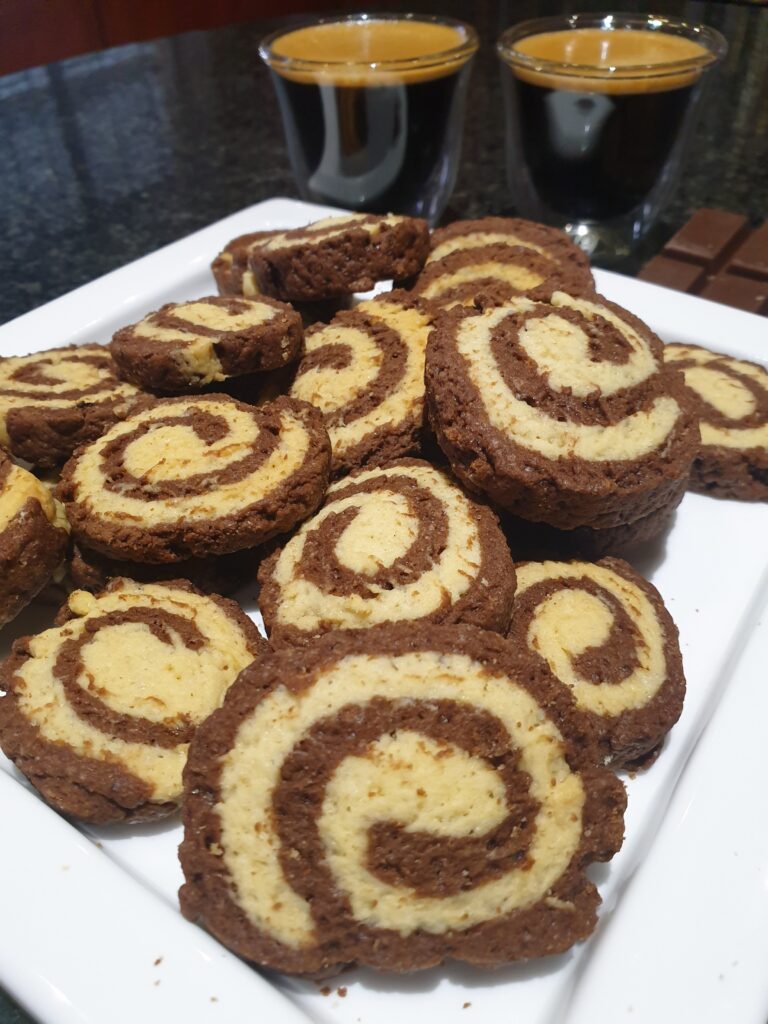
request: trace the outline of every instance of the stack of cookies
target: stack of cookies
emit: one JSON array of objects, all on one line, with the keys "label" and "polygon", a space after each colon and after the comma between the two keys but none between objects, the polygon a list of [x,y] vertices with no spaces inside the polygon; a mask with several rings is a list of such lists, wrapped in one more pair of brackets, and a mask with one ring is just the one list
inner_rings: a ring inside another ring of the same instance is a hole
[{"label": "stack of cookies", "polygon": [[[403,972],[453,959],[489,966],[563,951],[592,933],[600,899],[585,870],[621,846],[626,792],[614,771],[649,767],[681,712],[685,685],[676,629],[656,589],[615,554],[663,530],[693,475],[698,487],[711,492],[765,498],[765,373],[758,367],[663,343],[639,319],[596,293],[587,258],[559,231],[510,217],[458,222],[431,233],[419,219],[354,213],[291,230],[260,231],[233,239],[212,263],[220,295],[166,305],[116,333],[109,347],[82,345],[0,363],[0,559],[24,567],[0,585],[0,623],[33,599],[67,555],[72,591],[51,629],[18,641],[0,676],[0,745],[49,802],[65,814],[92,822],[137,821],[183,810],[181,910],[247,959],[289,973],[327,972],[353,962]],[[235,602],[219,596],[258,577],[266,641]],[[54,494],[14,458],[61,474]],[[517,561],[524,541],[554,553],[545,561]],[[395,286],[354,304],[353,295],[387,280]],[[562,561],[572,551],[614,555],[597,561]]]}]

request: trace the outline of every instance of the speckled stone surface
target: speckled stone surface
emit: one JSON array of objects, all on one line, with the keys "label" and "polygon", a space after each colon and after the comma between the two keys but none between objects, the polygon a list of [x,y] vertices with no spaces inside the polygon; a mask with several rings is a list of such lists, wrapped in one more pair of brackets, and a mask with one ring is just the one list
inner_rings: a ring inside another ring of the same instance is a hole
[{"label": "speckled stone surface", "polygon": [[[0,238],[0,322],[5,322],[69,290],[245,206],[273,196],[296,196],[271,83],[256,54],[259,40],[283,21],[267,21],[128,46],[0,78]],[[372,7],[450,14],[474,22],[483,43],[472,73],[461,171],[447,216],[473,217],[511,212],[505,179],[501,89],[493,42],[502,29],[527,18],[566,11],[611,9],[673,14],[712,25],[726,36],[731,49],[711,88],[675,197],[641,251],[618,268],[632,273],[699,206],[710,205],[744,213],[756,222],[768,216],[768,8],[748,4],[656,1],[649,3],[591,3],[581,0],[525,0],[472,4],[423,0],[416,4],[380,4]],[[0,992],[0,1024],[23,1024],[30,1019]],[[67,338],[40,339],[47,345],[63,344]]]},{"label": "speckled stone surface", "polygon": [[[1,323],[244,206],[275,195],[296,196],[271,83],[256,54],[260,38],[281,22],[269,21],[131,45],[0,78],[0,133],[5,149],[0,165],[0,264],[4,286],[0,293]],[[730,3],[658,2],[615,5],[615,9],[655,10],[709,23],[723,32],[730,44],[729,56],[714,80],[676,195],[642,253],[619,268],[631,271],[682,223],[693,207],[716,205],[760,219],[768,210],[768,9]],[[511,211],[505,180],[501,88],[492,42],[504,27],[531,16],[601,6],[577,0],[523,0],[468,4],[423,2],[418,9],[471,18],[482,40],[470,87],[463,162],[448,213],[473,217]]]}]

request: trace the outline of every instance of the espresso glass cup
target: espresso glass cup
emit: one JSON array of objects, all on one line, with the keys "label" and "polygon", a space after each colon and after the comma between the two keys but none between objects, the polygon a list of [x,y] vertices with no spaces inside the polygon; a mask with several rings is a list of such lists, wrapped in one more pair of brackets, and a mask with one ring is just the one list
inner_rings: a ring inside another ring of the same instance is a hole
[{"label": "espresso glass cup", "polygon": [[270,35],[258,51],[271,70],[284,125],[291,165],[303,199],[372,212],[394,212],[426,217],[432,224],[440,217],[454,187],[460,156],[464,105],[470,65],[478,44],[474,28],[454,19],[420,14],[354,14],[346,17],[325,19]]},{"label": "espresso glass cup", "polygon": [[725,40],[713,29],[661,16],[616,14],[581,14],[532,20],[506,30],[498,41],[505,96],[507,177],[514,204],[522,215],[561,227],[592,256],[624,257],[651,227],[676,184],[686,140],[690,133],[707,75],[727,51]]}]

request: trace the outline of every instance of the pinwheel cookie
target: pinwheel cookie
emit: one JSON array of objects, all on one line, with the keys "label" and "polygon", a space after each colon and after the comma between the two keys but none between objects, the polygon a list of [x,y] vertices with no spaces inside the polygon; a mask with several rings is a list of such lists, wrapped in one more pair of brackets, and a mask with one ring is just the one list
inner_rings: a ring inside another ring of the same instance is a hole
[{"label": "pinwheel cookie", "polygon": [[251,247],[271,238],[279,232],[273,231],[263,231],[244,234],[232,239],[216,257],[211,265],[211,269],[219,291],[222,296],[244,296],[248,298],[257,298],[260,293],[253,276],[247,265]]},{"label": "pinwheel cookie", "polygon": [[591,766],[548,714],[545,676],[501,637],[469,626],[399,626],[327,635],[307,647],[268,654],[241,675],[222,706],[195,735],[185,773],[182,910],[245,958],[289,973],[327,972],[350,962],[403,971],[429,967],[450,958],[489,966],[563,951],[593,931],[599,897],[584,871],[590,862],[610,859],[622,843],[624,788],[611,771]]},{"label": "pinwheel cookie", "polygon": [[414,293],[442,308],[451,308],[457,305],[493,305],[523,295],[536,299],[548,299],[554,291],[562,291],[572,294],[592,294],[594,287],[590,270],[573,262],[561,263],[553,260],[549,255],[527,247],[498,243],[490,245],[464,248],[458,246],[446,256],[428,263],[417,279],[412,289]]},{"label": "pinwheel cookie", "polygon": [[692,345],[670,344],[665,347],[664,356],[667,363],[683,371],[686,384],[693,394],[700,421],[701,442],[691,475],[691,488],[701,492],[724,497],[751,500],[768,500],[768,372],[764,367]]},{"label": "pinwheel cookie", "polygon": [[49,489],[32,474],[13,463],[11,459],[0,450],[0,626],[7,623],[45,587],[64,558],[68,540],[68,528],[61,505],[54,500]]},{"label": "pinwheel cookie", "polygon": [[371,289],[379,280],[404,278],[419,272],[429,250],[429,233],[426,221],[411,217],[357,213],[327,218],[300,228],[270,233],[247,244],[247,257],[253,287],[260,293],[289,301],[314,301]]},{"label": "pinwheel cookie", "polygon": [[565,233],[554,228],[519,218],[488,217],[480,219],[456,221],[434,231],[431,236],[431,248],[427,261],[428,265],[444,258],[455,252],[500,245],[526,249],[546,258],[553,264],[571,268],[571,272],[586,286],[592,288],[592,277],[587,256]]},{"label": "pinwheel cookie", "polygon": [[291,390],[291,396],[313,403],[323,413],[333,449],[333,472],[338,474],[368,463],[381,464],[410,453],[418,447],[424,412],[424,354],[433,319],[432,312],[406,291],[395,290],[361,303],[353,310],[339,313],[329,325],[310,329],[306,336],[306,354],[300,365]]},{"label": "pinwheel cookie", "polygon": [[254,546],[290,528],[317,508],[327,487],[330,447],[320,412],[305,403],[282,397],[261,407],[247,406],[221,394],[165,400],[117,425],[96,442],[79,450],[63,469],[58,493],[65,504],[74,535],[83,545],[110,558],[144,562],[169,562],[231,552]]},{"label": "pinwheel cookie", "polygon": [[401,460],[381,469],[361,470],[332,485],[322,510],[303,524],[283,548],[273,553],[259,568],[260,606],[272,644],[306,643],[314,637],[334,629],[368,628],[380,623],[401,621],[443,623],[464,622],[504,632],[509,622],[515,586],[513,561],[493,512],[468,498],[446,474],[419,460]]},{"label": "pinwheel cookie", "polygon": [[219,597],[205,597],[187,583],[144,584],[119,579],[98,597],[75,590],[62,610],[55,627],[17,642],[0,675],[0,686],[7,694],[0,701],[0,747],[51,804],[68,815],[92,822],[150,819],[175,811],[181,797],[182,771],[190,741],[197,726],[217,707],[239,672],[267,648],[254,625],[235,603]]},{"label": "pinwheel cookie", "polygon": [[110,426],[127,415],[140,404],[151,400],[132,385],[118,380],[116,368],[108,349],[99,345],[82,345],[50,350],[23,357],[0,358],[0,443],[14,455],[38,466],[53,467],[65,461],[78,445],[96,439]]},{"label": "pinwheel cookie", "polygon": [[121,329],[113,337],[109,348],[123,378],[147,390],[176,393],[195,389],[236,376],[280,368],[298,358],[302,347],[303,331],[300,315],[288,305],[268,298],[251,299],[213,296],[184,303],[168,303],[136,324]]},{"label": "pinwheel cookie", "polygon": [[519,298],[497,308],[450,313],[439,320],[427,349],[426,379],[430,416],[440,444],[460,478],[518,516],[566,530],[584,526],[600,529],[624,525],[673,506],[682,497],[697,441],[697,424],[681,375],[664,367],[661,342],[639,319],[599,296],[586,299],[555,292],[549,304]]},{"label": "pinwheel cookie", "polygon": [[655,750],[682,713],[685,684],[677,630],[656,589],[623,561],[611,558],[596,562],[525,562],[518,565],[518,589],[509,637],[516,646],[527,647],[533,656],[547,665],[564,690],[560,699],[573,708],[574,714],[586,718],[597,733],[601,760],[614,766],[628,766]]}]

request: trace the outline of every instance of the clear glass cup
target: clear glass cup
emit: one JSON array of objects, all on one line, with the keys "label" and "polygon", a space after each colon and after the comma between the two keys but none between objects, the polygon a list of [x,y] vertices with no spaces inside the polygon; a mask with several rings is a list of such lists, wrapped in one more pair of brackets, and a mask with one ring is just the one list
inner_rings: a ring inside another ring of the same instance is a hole
[{"label": "clear glass cup", "polygon": [[261,45],[259,54],[270,68],[282,116],[292,168],[303,199],[372,212],[395,212],[426,217],[432,224],[439,218],[453,190],[460,158],[464,104],[471,60],[479,44],[474,28],[454,19],[415,14],[371,13],[319,20],[270,35]]},{"label": "clear glass cup", "polygon": [[522,215],[563,228],[592,256],[624,257],[651,227],[677,182],[684,150],[709,72],[726,53],[727,43],[716,30],[663,16],[620,14],[577,14],[531,20],[506,30],[496,44],[503,75],[506,119],[507,175],[513,202]]}]

